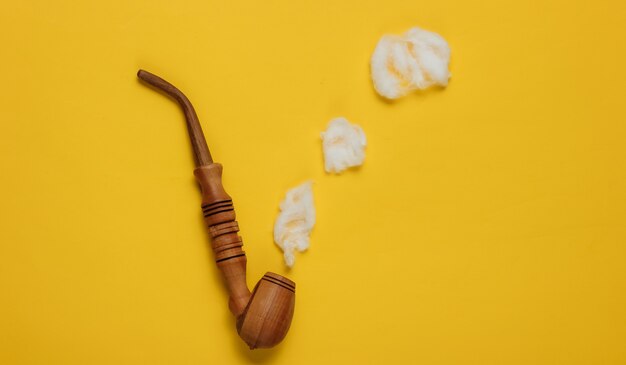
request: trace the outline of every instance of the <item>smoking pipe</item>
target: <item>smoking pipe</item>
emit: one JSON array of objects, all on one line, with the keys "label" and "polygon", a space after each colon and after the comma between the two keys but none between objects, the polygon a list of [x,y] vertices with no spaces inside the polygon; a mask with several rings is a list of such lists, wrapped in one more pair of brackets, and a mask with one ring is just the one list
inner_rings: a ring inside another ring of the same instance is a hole
[{"label": "smoking pipe", "polygon": [[290,326],[295,306],[295,283],[279,274],[267,272],[250,293],[246,281],[246,255],[242,248],[242,239],[238,234],[239,229],[231,197],[225,191],[222,184],[222,164],[214,163],[207,145],[196,112],[187,97],[173,85],[155,75],[140,69],[137,74],[139,79],[170,96],[180,104],[184,113],[196,163],[194,174],[201,188],[202,194],[202,209],[205,222],[212,240],[212,247],[216,263],[221,272],[230,297],[229,302],[229,309],[236,318],[236,327],[239,335],[251,349],[273,347],[284,338]]}]

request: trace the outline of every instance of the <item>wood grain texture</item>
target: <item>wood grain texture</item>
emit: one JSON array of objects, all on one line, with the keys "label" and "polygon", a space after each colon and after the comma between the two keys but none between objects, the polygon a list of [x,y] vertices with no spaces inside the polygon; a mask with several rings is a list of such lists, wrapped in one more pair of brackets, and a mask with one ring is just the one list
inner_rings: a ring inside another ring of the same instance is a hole
[{"label": "wood grain texture", "polygon": [[186,96],[173,85],[157,76],[141,69],[137,74],[141,80],[172,97],[180,104],[184,112],[197,166],[193,172],[202,190],[202,213],[211,238],[215,260],[229,293],[229,309],[236,318],[237,332],[251,349],[273,347],[285,337],[289,329],[295,308],[295,283],[280,275],[269,272],[264,275],[251,293],[247,286],[246,273],[247,259],[244,251],[242,238],[238,235],[239,229],[232,199],[225,191],[222,182],[222,164],[214,163],[205,140],[198,118],[192,105]]},{"label": "wood grain texture", "polygon": [[237,319],[237,330],[242,339],[252,348],[265,348],[274,346],[284,338],[290,326],[295,304],[295,282],[274,273],[266,273],[250,294],[246,282],[246,265],[247,261],[243,246],[242,238],[238,234],[239,228],[231,197],[225,191],[222,184],[222,164],[215,163],[196,168],[194,174],[202,189],[202,206],[205,222],[209,230],[216,262],[222,274],[230,294],[229,307]]}]

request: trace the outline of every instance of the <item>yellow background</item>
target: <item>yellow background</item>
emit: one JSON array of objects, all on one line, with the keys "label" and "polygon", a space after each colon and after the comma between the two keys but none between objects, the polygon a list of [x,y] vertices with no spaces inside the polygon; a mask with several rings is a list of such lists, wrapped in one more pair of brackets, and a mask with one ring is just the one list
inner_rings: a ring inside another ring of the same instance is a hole
[{"label": "yellow background", "polygon": [[[62,1],[4,1],[0,13],[0,344],[0,364],[463,364],[625,364],[626,360],[626,189],[625,37],[626,5],[619,0],[571,1],[362,1]],[[250,352],[237,337],[202,222],[190,148],[179,107],[136,81],[135,73],[139,67],[155,72],[181,88],[195,104],[215,159],[225,165],[225,184],[236,203],[248,255],[250,287],[268,270],[289,276],[298,284],[296,312],[287,340],[273,350]],[[450,42],[452,81],[447,89],[416,93],[391,104],[378,98],[370,83],[368,60],[378,39],[384,33],[400,33],[415,25],[438,32]],[[273,223],[286,189],[312,178],[318,217],[309,252],[297,256],[295,269],[287,271],[272,240]],[[319,133],[337,115],[362,125],[369,141],[365,166],[336,177],[324,174]]]}]

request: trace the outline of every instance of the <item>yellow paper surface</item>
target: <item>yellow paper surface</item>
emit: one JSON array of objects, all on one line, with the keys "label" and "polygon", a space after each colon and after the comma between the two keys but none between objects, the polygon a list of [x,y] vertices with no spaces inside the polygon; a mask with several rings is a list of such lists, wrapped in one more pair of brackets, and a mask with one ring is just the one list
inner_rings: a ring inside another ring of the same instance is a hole
[{"label": "yellow paper surface", "polygon": [[[626,223],[625,3],[621,1],[398,1],[5,1],[0,11],[0,364],[497,364],[626,364]],[[199,192],[192,176],[193,161],[182,114],[176,104],[137,82],[135,74],[142,67],[180,86],[195,105],[215,160],[224,164],[225,186],[234,199],[248,257],[248,282],[251,287],[267,270],[288,276],[297,282],[296,313],[287,339],[276,349],[252,352],[238,339],[202,221]],[[378,98],[371,85],[368,60],[383,33],[402,33],[415,25],[444,35],[452,48],[450,87],[415,93],[393,103]],[[318,217],[309,252],[297,256],[295,268],[288,272],[272,239],[273,222],[286,189],[312,178]],[[331,118],[343,116],[363,127],[369,141],[365,166],[336,177],[324,173],[319,134]]]}]

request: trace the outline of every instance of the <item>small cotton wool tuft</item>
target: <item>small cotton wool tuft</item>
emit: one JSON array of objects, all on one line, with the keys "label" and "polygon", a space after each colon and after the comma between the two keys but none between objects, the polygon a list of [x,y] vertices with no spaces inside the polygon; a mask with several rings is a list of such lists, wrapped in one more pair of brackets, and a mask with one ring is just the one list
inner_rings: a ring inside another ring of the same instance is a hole
[{"label": "small cotton wool tuft", "polygon": [[274,230],[274,242],[284,251],[284,259],[287,266],[293,267],[295,259],[295,250],[302,252],[309,248],[310,240],[310,233],[315,223],[315,210],[314,206],[311,182],[308,181],[288,191],[285,198],[280,204],[280,212],[275,223]]},{"label": "small cotton wool tuft", "polygon": [[375,89],[382,96],[389,99],[395,99],[405,95],[415,89],[425,89],[432,85],[447,86],[450,75],[448,68],[450,57],[450,49],[445,39],[438,34],[415,27],[411,29],[402,36],[392,35],[384,35],[377,44],[371,59],[371,75]]},{"label": "small cotton wool tuft", "polygon": [[365,157],[366,137],[361,127],[355,124],[352,124],[344,118],[336,118],[330,121],[326,131],[321,133],[321,137],[323,142],[323,148],[325,164],[325,170],[330,173],[339,173],[350,167],[362,165]]}]

